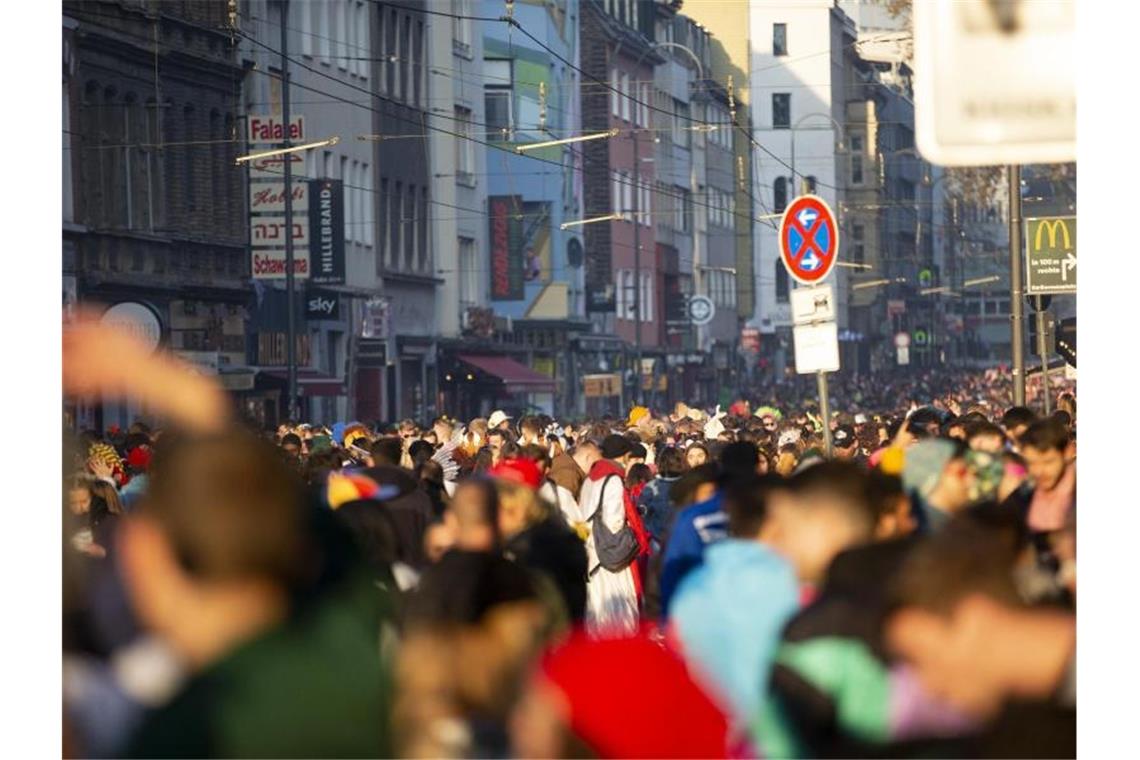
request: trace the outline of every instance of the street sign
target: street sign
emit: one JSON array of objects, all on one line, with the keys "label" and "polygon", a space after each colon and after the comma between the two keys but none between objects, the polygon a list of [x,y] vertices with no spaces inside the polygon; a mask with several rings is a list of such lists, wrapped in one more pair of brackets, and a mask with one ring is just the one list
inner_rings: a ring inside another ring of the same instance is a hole
[{"label": "street sign", "polygon": [[923,328],[916,328],[913,332],[912,338],[913,340],[913,344],[918,347],[923,347],[929,344],[930,340],[929,332]]},{"label": "street sign", "polygon": [[1075,293],[1077,288],[1076,216],[1060,217],[1030,218],[1025,220],[1026,268],[1026,292],[1031,295],[1054,293]]},{"label": "street sign", "polygon": [[833,213],[824,199],[810,194],[797,197],[786,209],[781,220],[779,231],[779,242],[781,257],[788,272],[797,282],[810,285],[823,280],[834,267],[838,252],[838,227]]},{"label": "street sign", "polygon": [[894,338],[894,345],[898,348],[908,348],[911,343],[911,338],[909,334],[905,332],[898,332]]},{"label": "street sign", "polygon": [[[1052,356],[1055,352],[1055,324],[1052,315],[1044,313],[1045,335],[1045,352],[1046,356]],[[1030,349],[1033,355],[1040,356],[1038,323],[1039,318],[1036,314],[1033,319],[1027,319],[1028,329],[1028,336]]]},{"label": "street sign", "polygon": [[931,287],[934,282],[934,272],[930,269],[924,269],[919,272],[918,277],[920,287]]},{"label": "street sign", "polygon": [[694,325],[701,326],[709,324],[713,319],[715,315],[715,304],[711,299],[705,296],[694,296],[689,299],[688,308],[688,313],[691,320]]},{"label": "street sign", "polygon": [[909,364],[909,346],[897,346],[897,362],[900,366]]},{"label": "street sign", "polygon": [[991,0],[925,0],[913,3],[916,140],[923,159],[931,163],[950,166],[1060,163],[1076,161],[1076,135],[1075,36],[1075,2],[1068,0],[1052,2],[995,2]]},{"label": "street sign", "polygon": [[790,296],[793,321],[793,325],[798,325],[835,320],[834,290],[830,282],[812,287],[798,287],[791,291]]},{"label": "street sign", "polygon": [[796,372],[800,374],[835,371],[840,368],[837,327],[836,322],[826,322],[818,324],[794,326],[794,344]]}]

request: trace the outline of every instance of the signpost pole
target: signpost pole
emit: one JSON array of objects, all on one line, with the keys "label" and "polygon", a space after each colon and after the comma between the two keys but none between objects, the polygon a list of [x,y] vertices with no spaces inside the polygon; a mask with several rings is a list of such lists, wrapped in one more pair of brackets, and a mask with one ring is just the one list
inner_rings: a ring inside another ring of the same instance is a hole
[{"label": "signpost pole", "polygon": [[1048,370],[1048,354],[1045,330],[1046,326],[1046,315],[1041,296],[1037,295],[1035,299],[1035,304],[1037,323],[1037,349],[1041,360],[1042,372],[1042,392],[1044,408],[1044,413],[1047,417],[1051,412],[1051,405]]},{"label": "signpost pole", "polygon": [[[285,154],[283,177],[285,235],[287,315],[287,414],[290,421],[297,421],[299,414],[297,400],[297,378],[295,292],[292,187],[292,156]],[[281,0],[281,67],[282,89],[282,116],[284,127],[284,148],[291,148],[290,105],[290,88],[287,51],[288,28],[288,0]]]},{"label": "signpost pole", "polygon": [[822,421],[824,443],[825,447],[825,457],[831,458],[832,454],[832,439],[830,427],[830,409],[828,389],[827,373],[820,370],[817,374],[818,388]]},{"label": "signpost pole", "polygon": [[1011,328],[1011,351],[1014,406],[1021,406],[1025,405],[1025,378],[1023,300],[1023,291],[1021,261],[1022,251],[1022,232],[1020,183],[1021,177],[1020,166],[1015,164],[1008,167],[1010,216],[1009,223],[1010,251],[1009,256],[1010,268]]}]

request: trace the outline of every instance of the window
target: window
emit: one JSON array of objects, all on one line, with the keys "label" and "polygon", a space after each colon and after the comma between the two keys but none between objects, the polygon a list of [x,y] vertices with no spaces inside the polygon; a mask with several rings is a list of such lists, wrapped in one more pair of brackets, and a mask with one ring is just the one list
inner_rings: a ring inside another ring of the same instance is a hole
[{"label": "window", "polygon": [[380,232],[376,254],[377,268],[377,274],[382,274],[386,263],[385,257],[388,249],[388,227],[389,216],[388,212],[389,196],[389,190],[388,179],[382,177],[380,181],[379,214],[379,228]]},{"label": "window", "polygon": [[853,263],[860,264],[865,263],[865,225],[861,223],[855,223],[852,227],[853,253],[852,256]]},{"label": "window", "polygon": [[789,300],[789,277],[782,259],[775,260],[775,281],[776,297],[777,303],[787,303]]},{"label": "window", "polygon": [[361,193],[362,199],[363,241],[365,246],[372,247],[375,241],[375,220],[374,213],[376,200],[373,190],[373,179],[369,164],[361,163],[362,189]]},{"label": "window", "polygon": [[294,12],[300,10],[300,27],[301,49],[303,56],[312,58],[314,48],[313,25],[313,9],[317,4],[295,4],[289,9]]},{"label": "window", "polygon": [[688,190],[679,186],[672,186],[672,194],[677,197],[673,199],[672,209],[673,215],[673,229],[677,231],[686,233],[690,232],[691,204],[691,196]]},{"label": "window", "polygon": [[627,221],[633,221],[632,213],[633,211],[633,192],[632,183],[629,172],[620,171],[620,179],[622,191],[622,201],[621,210]]},{"label": "window", "polygon": [[414,102],[416,106],[423,106],[424,81],[424,73],[426,68],[424,64],[424,22],[418,20],[414,40],[414,56],[411,71],[413,78]]},{"label": "window", "polygon": [[854,185],[862,185],[864,182],[864,139],[862,135],[852,135],[850,141],[851,145],[850,166],[851,183]]},{"label": "window", "polygon": [[[182,150],[184,163],[183,170],[183,182],[187,211],[192,212],[197,211],[197,201],[196,184],[194,172],[195,160],[193,146],[187,144]],[[186,105],[183,110],[183,126],[187,134],[194,134],[194,108]]]},{"label": "window", "polygon": [[620,173],[616,170],[611,170],[611,194],[610,207],[612,213],[619,213],[622,211],[621,206],[621,188]]},{"label": "window", "polygon": [[[457,174],[456,181],[461,184],[473,185],[475,168],[474,143],[471,139],[456,138],[455,142],[456,150],[456,168]],[[470,109],[460,106],[455,106],[455,123],[459,134],[472,138],[474,137],[471,124],[472,114]]]},{"label": "window", "polygon": [[417,241],[418,247],[417,252],[419,272],[428,273],[430,263],[428,255],[428,237],[429,233],[428,224],[428,187],[422,187],[419,196],[417,227],[418,227]]},{"label": "window", "polygon": [[774,93],[772,96],[772,124],[773,128],[784,129],[790,128],[791,124],[790,105],[791,94],[787,93]]},{"label": "window", "polygon": [[774,213],[782,213],[786,208],[788,200],[787,185],[787,179],[781,176],[776,178],[774,182],[773,193]]},{"label": "window", "polygon": [[354,204],[354,239],[359,243],[365,243],[365,236],[366,222],[364,216],[365,201],[364,184],[364,164],[353,160],[354,173],[355,177],[353,190]]},{"label": "window", "polygon": [[351,167],[348,158],[343,156],[339,160],[340,170],[340,178],[343,184],[345,196],[344,211],[345,241],[351,241],[355,240],[356,219],[354,214],[356,189],[352,186],[355,172],[355,161]]},{"label": "window", "polygon": [[620,90],[622,94],[621,103],[621,118],[628,122],[631,120],[630,107],[630,96],[632,95],[630,81],[630,77],[628,73],[622,72],[620,75]]},{"label": "window", "polygon": [[644,127],[649,127],[649,108],[648,104],[651,97],[651,89],[648,83],[641,84],[641,94],[640,101],[637,106],[640,117],[639,126]]},{"label": "window", "polygon": [[815,194],[817,186],[817,178],[813,175],[809,175],[805,177],[805,185],[807,193],[811,194]]},{"label": "window", "polygon": [[388,226],[391,236],[391,252],[390,257],[393,269],[399,269],[400,258],[403,251],[404,226],[403,217],[403,184],[397,180],[394,184],[394,190],[391,200],[390,211],[388,217]]},{"label": "window", "polygon": [[330,15],[334,10],[331,4],[312,3],[311,7],[317,18],[317,41],[319,44],[319,54],[322,62],[328,64],[330,57],[330,43],[331,39],[330,28]]},{"label": "window", "polygon": [[611,112],[614,117],[620,117],[621,102],[620,79],[620,75],[617,69],[611,69],[610,73],[611,101]]},{"label": "window", "polygon": [[368,8],[361,0],[357,0],[355,9],[356,49],[350,53],[357,58],[354,62],[357,75],[362,79],[367,79],[369,62],[366,58],[371,55],[370,36],[370,28],[368,16]]},{"label": "window", "polygon": [[505,141],[510,139],[513,128],[513,85],[511,61],[507,59],[484,59],[485,97],[485,117],[490,139]]},{"label": "window", "polygon": [[399,86],[399,98],[407,104],[408,100],[409,71],[413,54],[411,43],[411,16],[403,16],[400,37]]},{"label": "window", "polygon": [[336,20],[336,34],[335,34],[338,63],[338,67],[342,70],[348,70],[347,50],[348,24],[346,16],[347,12],[347,0],[337,0],[333,5],[335,6]]},{"label": "window", "polygon": [[775,23],[773,26],[773,56],[785,56],[788,54],[787,45],[787,25],[784,23]]},{"label": "window", "polygon": [[639,208],[641,215],[641,223],[645,226],[650,226],[652,217],[652,196],[650,184],[643,180],[640,187],[641,197]]},{"label": "window", "polygon": [[653,321],[653,273],[651,269],[650,271],[641,271],[640,276],[641,280],[640,285],[640,322],[649,322]]},{"label": "window", "polygon": [[404,262],[406,270],[412,270],[415,254],[415,230],[415,214],[416,186],[409,184],[406,193],[403,198],[401,225],[404,229],[402,234],[404,246]]},{"label": "window", "polygon": [[388,94],[395,95],[395,80],[399,62],[395,59],[399,57],[398,34],[398,14],[396,10],[392,10],[389,16],[386,32],[384,71],[382,78],[385,84],[383,90]]},{"label": "window", "polygon": [[470,55],[472,38],[471,31],[471,19],[462,17],[471,15],[469,4],[469,0],[459,0],[456,14],[453,20],[453,52],[466,57]]},{"label": "window", "polygon": [[458,265],[459,299],[461,307],[470,307],[478,305],[477,279],[478,267],[476,256],[475,240],[471,238],[458,237]]},{"label": "window", "polygon": [[690,123],[690,108],[688,104],[673,98],[672,133],[672,139],[674,144],[689,149],[692,131],[688,128]]}]

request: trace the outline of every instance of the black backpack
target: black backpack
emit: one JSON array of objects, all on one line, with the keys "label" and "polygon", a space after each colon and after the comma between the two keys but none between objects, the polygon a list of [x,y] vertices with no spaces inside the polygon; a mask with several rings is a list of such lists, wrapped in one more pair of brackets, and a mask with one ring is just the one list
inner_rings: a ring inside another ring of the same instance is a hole
[{"label": "black backpack", "polygon": [[[590,518],[591,530],[600,566],[610,572],[619,572],[633,563],[640,551],[640,545],[635,533],[623,516],[623,526],[616,532],[612,532],[601,518],[602,503],[606,486],[610,478],[618,476],[610,475],[604,479],[599,493],[598,506]],[[598,569],[593,568],[591,575]]]}]

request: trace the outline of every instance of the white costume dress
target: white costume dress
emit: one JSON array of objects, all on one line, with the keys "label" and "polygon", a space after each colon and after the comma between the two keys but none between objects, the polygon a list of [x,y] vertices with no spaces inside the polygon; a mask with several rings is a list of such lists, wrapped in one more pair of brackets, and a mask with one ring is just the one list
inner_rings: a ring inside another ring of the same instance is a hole
[{"label": "white costume dress", "polygon": [[[631,566],[615,573],[607,570],[599,564],[595,543],[595,537],[592,532],[586,543],[589,576],[587,590],[586,626],[588,634],[595,635],[607,632],[636,632],[639,620],[638,602]],[[603,479],[588,479],[583,482],[578,505],[582,518],[589,523],[598,506],[601,497],[602,520],[610,530],[616,532],[625,525],[624,488],[621,478],[610,476]]]}]

